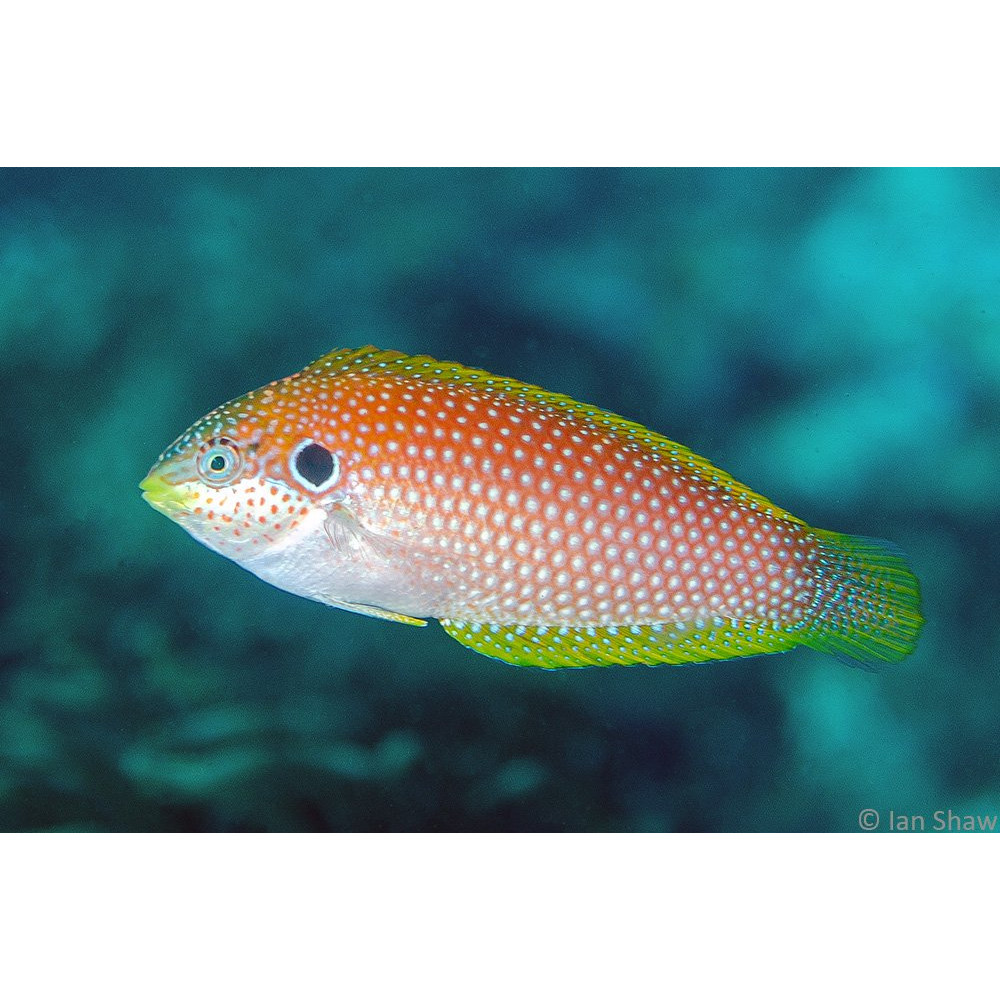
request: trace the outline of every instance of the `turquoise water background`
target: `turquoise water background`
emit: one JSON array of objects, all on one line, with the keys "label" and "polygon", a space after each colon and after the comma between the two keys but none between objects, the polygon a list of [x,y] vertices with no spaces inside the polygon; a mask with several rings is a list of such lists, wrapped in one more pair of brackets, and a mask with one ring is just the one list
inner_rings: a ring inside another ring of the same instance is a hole
[{"label": "turquoise water background", "polygon": [[[877,809],[883,831],[895,817],[998,813],[1000,772],[997,500],[1000,470],[1000,172],[965,170],[632,170],[32,171],[0,171],[0,545],[0,830],[614,830],[627,831],[858,830],[861,809]],[[700,666],[543,671],[512,667],[466,651],[435,626],[420,631],[332,610],[275,590],[194,541],[143,502],[136,486],[163,447],[214,405],[299,368],[332,348],[366,343],[463,362],[555,389],[635,419],[686,445],[814,526],[892,539],[908,553],[923,587],[926,627],[915,655],[874,675],[808,650]]]}]

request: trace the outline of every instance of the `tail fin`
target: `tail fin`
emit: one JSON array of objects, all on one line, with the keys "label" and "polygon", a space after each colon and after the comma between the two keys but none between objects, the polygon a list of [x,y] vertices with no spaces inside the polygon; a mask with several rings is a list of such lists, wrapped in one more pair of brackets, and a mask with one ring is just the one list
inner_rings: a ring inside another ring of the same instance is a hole
[{"label": "tail fin", "polygon": [[833,654],[850,665],[873,670],[888,662],[898,662],[914,651],[922,624],[919,585],[902,552],[888,541],[815,530],[820,557],[816,567],[817,590],[813,634],[803,642],[813,648]]}]

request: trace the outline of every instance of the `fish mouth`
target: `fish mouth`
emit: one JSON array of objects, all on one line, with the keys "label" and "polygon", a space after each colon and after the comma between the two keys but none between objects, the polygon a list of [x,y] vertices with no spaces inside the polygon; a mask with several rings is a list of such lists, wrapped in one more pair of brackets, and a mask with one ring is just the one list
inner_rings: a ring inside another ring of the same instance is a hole
[{"label": "fish mouth", "polygon": [[162,512],[170,514],[183,512],[187,511],[183,491],[157,474],[151,474],[139,483],[143,498],[152,506]]}]

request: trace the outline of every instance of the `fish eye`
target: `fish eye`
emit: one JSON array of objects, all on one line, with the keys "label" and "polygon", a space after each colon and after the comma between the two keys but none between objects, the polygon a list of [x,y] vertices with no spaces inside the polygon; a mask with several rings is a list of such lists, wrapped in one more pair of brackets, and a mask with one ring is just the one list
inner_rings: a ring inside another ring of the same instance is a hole
[{"label": "fish eye", "polygon": [[339,477],[339,462],[336,456],[323,446],[308,439],[299,444],[290,455],[289,466],[293,478],[301,485],[312,492],[323,490],[334,484]]},{"label": "fish eye", "polygon": [[240,450],[233,441],[226,438],[211,439],[203,448],[197,459],[197,472],[204,482],[213,486],[223,486],[231,484],[238,478],[243,468],[243,459]]}]

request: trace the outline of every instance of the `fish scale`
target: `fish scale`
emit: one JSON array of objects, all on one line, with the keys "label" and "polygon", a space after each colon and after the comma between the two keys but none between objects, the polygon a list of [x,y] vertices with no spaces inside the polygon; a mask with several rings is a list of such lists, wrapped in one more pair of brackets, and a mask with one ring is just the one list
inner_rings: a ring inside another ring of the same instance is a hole
[{"label": "fish scale", "polygon": [[[277,586],[329,604],[413,624],[435,617],[460,643],[509,662],[543,666],[690,662],[784,650],[803,643],[864,665],[900,659],[912,650],[921,624],[917,583],[900,553],[886,543],[811,528],[687,449],[629,420],[541,388],[451,363],[370,348],[334,351],[301,371],[208,413],[166,451],[143,484],[151,501],[199,539]],[[239,464],[239,475],[206,467],[206,458]]]},{"label": "fish scale", "polygon": [[[367,448],[355,438],[350,478],[358,516],[374,530],[382,530],[415,544],[414,558],[424,565],[450,574],[433,617],[469,617],[493,610],[488,621],[516,621],[526,624],[627,624],[689,618],[694,609],[745,611],[776,620],[798,621],[809,598],[796,565],[807,558],[801,531],[780,530],[776,521],[724,505],[709,486],[692,481],[683,471],[585,427],[574,427],[533,405],[514,405],[479,395],[457,409],[447,407],[459,393],[442,400],[426,394],[422,401],[437,409],[431,445],[412,444],[420,435],[405,403],[393,407],[403,417]],[[492,443],[485,436],[490,422],[500,425]],[[455,591],[456,577],[467,589]]]}]

